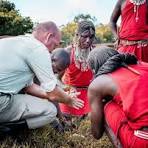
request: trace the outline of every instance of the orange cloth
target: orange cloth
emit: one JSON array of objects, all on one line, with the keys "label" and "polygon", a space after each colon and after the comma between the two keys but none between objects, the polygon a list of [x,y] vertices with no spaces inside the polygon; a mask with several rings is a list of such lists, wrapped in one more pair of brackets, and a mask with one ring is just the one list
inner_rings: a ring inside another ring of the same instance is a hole
[{"label": "orange cloth", "polygon": [[81,93],[78,97],[78,98],[83,100],[84,102],[84,107],[78,110],[68,106],[64,104],[60,104],[60,108],[63,113],[74,115],[82,115],[86,114],[90,112],[90,109],[87,96],[87,89],[76,88],[79,87],[87,87],[90,83],[93,77],[92,71],[90,70],[86,71],[82,71],[76,67],[75,63],[74,62],[74,55],[75,49],[73,48],[71,52],[71,63],[70,65],[65,72],[64,76],[63,76],[62,80],[64,84],[69,85],[75,87],[77,91]]}]

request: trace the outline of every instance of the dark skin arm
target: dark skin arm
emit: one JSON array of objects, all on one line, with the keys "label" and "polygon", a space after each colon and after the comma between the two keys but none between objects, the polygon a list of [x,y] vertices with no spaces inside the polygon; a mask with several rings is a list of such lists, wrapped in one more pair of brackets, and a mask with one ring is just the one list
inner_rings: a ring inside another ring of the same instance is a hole
[{"label": "dark skin arm", "polygon": [[61,80],[65,72],[65,70],[64,70],[58,73],[58,79]]},{"label": "dark skin arm", "polygon": [[124,6],[125,2],[125,0],[118,0],[118,1],[115,6],[111,15],[110,20],[110,24],[109,22],[110,26],[110,27],[113,33],[115,38],[118,39],[118,33],[117,26],[117,22],[121,14],[121,12]]},{"label": "dark skin arm", "polygon": [[117,87],[113,81],[110,77],[106,75],[102,75],[93,80],[88,89],[88,98],[90,103],[91,109],[91,130],[94,137],[94,138],[98,139],[102,137],[104,130],[104,104],[102,100],[107,96],[113,97],[116,93],[117,89]]}]

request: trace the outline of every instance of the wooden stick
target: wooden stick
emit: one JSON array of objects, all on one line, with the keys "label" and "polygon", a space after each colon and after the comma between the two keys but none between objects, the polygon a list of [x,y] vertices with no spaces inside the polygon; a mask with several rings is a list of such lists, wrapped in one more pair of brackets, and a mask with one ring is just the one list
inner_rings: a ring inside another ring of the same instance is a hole
[{"label": "wooden stick", "polygon": [[140,72],[133,68],[129,66],[124,63],[122,65],[131,71],[138,75],[140,75]]}]

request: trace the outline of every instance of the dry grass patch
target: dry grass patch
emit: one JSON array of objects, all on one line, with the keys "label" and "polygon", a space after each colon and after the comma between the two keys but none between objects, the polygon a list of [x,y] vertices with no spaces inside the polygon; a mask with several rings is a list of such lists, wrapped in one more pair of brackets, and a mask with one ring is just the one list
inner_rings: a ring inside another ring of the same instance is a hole
[{"label": "dry grass patch", "polygon": [[77,128],[70,132],[71,131],[66,132],[63,134],[56,133],[54,130],[47,126],[41,129],[29,131],[30,132],[25,132],[21,135],[17,135],[19,136],[16,138],[12,138],[8,137],[4,140],[0,142],[1,148],[113,148],[113,146],[106,135],[104,133],[104,136],[99,140],[95,140],[90,133],[90,121],[86,119],[82,121]]}]

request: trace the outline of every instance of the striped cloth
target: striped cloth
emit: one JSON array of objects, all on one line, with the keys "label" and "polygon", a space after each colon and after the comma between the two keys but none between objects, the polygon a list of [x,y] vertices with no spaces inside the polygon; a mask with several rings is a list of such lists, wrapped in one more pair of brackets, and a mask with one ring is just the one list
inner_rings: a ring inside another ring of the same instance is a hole
[{"label": "striped cloth", "polygon": [[148,131],[136,130],[134,131],[134,135],[138,137],[143,139],[148,140]]}]

